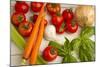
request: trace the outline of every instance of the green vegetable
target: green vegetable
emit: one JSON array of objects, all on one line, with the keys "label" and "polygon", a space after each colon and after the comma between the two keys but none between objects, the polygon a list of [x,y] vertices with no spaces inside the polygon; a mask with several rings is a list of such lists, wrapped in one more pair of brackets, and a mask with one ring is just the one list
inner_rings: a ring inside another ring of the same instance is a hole
[{"label": "green vegetable", "polygon": [[84,28],[83,28],[80,34],[80,37],[77,38],[71,41],[71,45],[74,45],[72,47],[74,48],[72,50],[76,51],[78,55],[78,59],[79,57],[80,61],[84,62],[85,61],[94,61],[95,59],[95,42],[88,38],[95,34],[95,27],[86,27]]},{"label": "green vegetable", "polygon": [[37,64],[47,64],[47,63],[39,54],[38,57]]},{"label": "green vegetable", "polygon": [[16,31],[15,27],[11,24],[11,39],[16,45],[19,49],[23,50],[25,46],[25,41],[21,35]]},{"label": "green vegetable", "polygon": [[[95,44],[92,40],[88,39],[86,39],[82,42],[84,43],[80,46],[79,51],[79,57],[82,62],[85,61],[94,61],[95,59]],[[82,55],[83,52],[84,55]],[[84,58],[81,58],[82,57]]]},{"label": "green vegetable", "polygon": [[80,36],[83,37],[88,38],[95,34],[95,27],[84,27],[81,32]]},{"label": "green vegetable", "polygon": [[[25,45],[25,41],[23,37],[18,33],[15,27],[11,24],[11,39],[15,44],[21,51],[24,49]],[[37,64],[47,64],[47,62],[39,55],[38,54]]]},{"label": "green vegetable", "polygon": [[73,56],[71,54],[67,54],[69,55],[66,55],[63,59],[62,63],[67,63],[65,62],[69,63],[72,63],[77,62],[77,59]]},{"label": "green vegetable", "polygon": [[66,40],[63,46],[62,46],[59,44],[53,41],[51,41],[49,42],[49,46],[53,46],[53,47],[57,48],[58,52],[58,55],[63,57],[63,59],[62,63],[68,63],[77,62],[77,60],[73,55],[72,57],[71,51],[72,53],[72,48],[68,39],[66,38],[65,37]]},{"label": "green vegetable", "polygon": [[77,39],[73,39],[70,44],[72,45],[72,50],[78,50],[79,47],[81,43],[80,39],[81,40],[80,38],[75,38]]}]

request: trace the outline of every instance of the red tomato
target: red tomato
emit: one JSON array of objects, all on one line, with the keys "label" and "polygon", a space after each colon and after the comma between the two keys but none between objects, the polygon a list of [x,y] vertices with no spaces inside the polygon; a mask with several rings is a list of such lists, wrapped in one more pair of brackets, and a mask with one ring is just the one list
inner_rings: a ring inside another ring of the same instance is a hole
[{"label": "red tomato", "polygon": [[58,26],[62,24],[64,20],[63,21],[63,16],[59,13],[57,14],[52,16],[51,21],[53,25]]},{"label": "red tomato", "polygon": [[62,14],[64,19],[64,20],[68,21],[73,19],[74,15],[71,9],[65,9]]},{"label": "red tomato", "polygon": [[54,47],[50,46],[49,46],[45,48],[43,52],[43,58],[47,61],[54,61],[52,60],[56,59],[57,55],[57,51]]},{"label": "red tomato", "polygon": [[31,19],[32,19],[33,22],[36,22],[38,15],[36,14],[34,14]]},{"label": "red tomato", "polygon": [[20,24],[18,28],[19,33],[23,36],[26,37],[30,36],[30,35],[32,31],[33,27],[32,23],[26,21],[26,22]]},{"label": "red tomato", "polygon": [[53,15],[61,11],[61,7],[60,4],[51,3],[47,3],[46,7],[49,14],[52,15]]},{"label": "red tomato", "polygon": [[26,19],[26,18],[24,14],[22,13],[13,13],[13,14],[11,18],[12,23],[16,26],[19,26],[19,24],[27,20]]},{"label": "red tomato", "polygon": [[41,2],[31,2],[31,8],[33,12],[39,12],[41,9],[43,5],[43,3]]},{"label": "red tomato", "polygon": [[66,28],[65,29],[65,24],[64,21],[61,25],[57,26],[56,27],[56,32],[59,34],[63,34],[64,33]]},{"label": "red tomato", "polygon": [[67,27],[67,31],[71,33],[75,33],[78,29],[78,23],[73,22],[69,21],[67,21],[66,24]]},{"label": "red tomato", "polygon": [[17,1],[15,5],[15,8],[16,12],[25,13],[27,13],[29,9],[29,7],[27,3],[22,1]]}]

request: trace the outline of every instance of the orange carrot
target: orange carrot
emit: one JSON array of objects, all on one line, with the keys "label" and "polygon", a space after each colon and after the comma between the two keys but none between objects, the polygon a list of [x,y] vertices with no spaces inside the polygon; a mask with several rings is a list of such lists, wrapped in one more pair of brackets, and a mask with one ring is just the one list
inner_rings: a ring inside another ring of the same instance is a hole
[{"label": "orange carrot", "polygon": [[43,36],[45,25],[45,20],[43,19],[40,25],[40,29],[38,34],[36,42],[32,51],[31,55],[29,59],[29,64],[35,64],[37,59],[37,57],[41,43]]},{"label": "orange carrot", "polygon": [[30,36],[26,44],[25,49],[23,54],[23,58],[27,60],[30,56],[31,52],[36,40],[39,29],[40,23],[44,14],[45,3],[44,5],[43,3],[43,5],[40,12],[35,24],[34,23],[34,27]]}]

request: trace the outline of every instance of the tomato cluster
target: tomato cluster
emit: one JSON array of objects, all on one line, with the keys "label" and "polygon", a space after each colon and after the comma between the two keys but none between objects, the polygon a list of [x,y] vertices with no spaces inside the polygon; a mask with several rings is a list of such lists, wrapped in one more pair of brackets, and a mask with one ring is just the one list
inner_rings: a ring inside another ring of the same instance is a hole
[{"label": "tomato cluster", "polygon": [[77,31],[78,27],[78,25],[76,21],[75,23],[74,16],[74,12],[73,14],[72,9],[65,9],[62,14],[63,17],[66,23],[66,31],[73,33]]},{"label": "tomato cluster", "polygon": [[46,4],[48,5],[46,6],[49,14],[51,15],[51,21],[54,26],[55,24],[56,30],[56,32],[59,34],[61,34],[65,32],[66,31],[72,33],[76,32],[78,28],[78,24],[74,21],[74,14],[71,9],[66,9],[61,13],[63,14],[60,13],[61,9],[61,8],[60,4],[54,4],[48,3],[50,4]]}]

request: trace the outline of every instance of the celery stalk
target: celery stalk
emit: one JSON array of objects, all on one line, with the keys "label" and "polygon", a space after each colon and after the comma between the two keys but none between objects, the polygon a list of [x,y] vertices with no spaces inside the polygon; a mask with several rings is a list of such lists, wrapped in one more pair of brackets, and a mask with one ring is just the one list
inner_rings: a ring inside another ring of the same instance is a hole
[{"label": "celery stalk", "polygon": [[18,33],[15,27],[11,24],[11,39],[20,50],[23,50],[25,46],[25,41],[22,36]]}]

